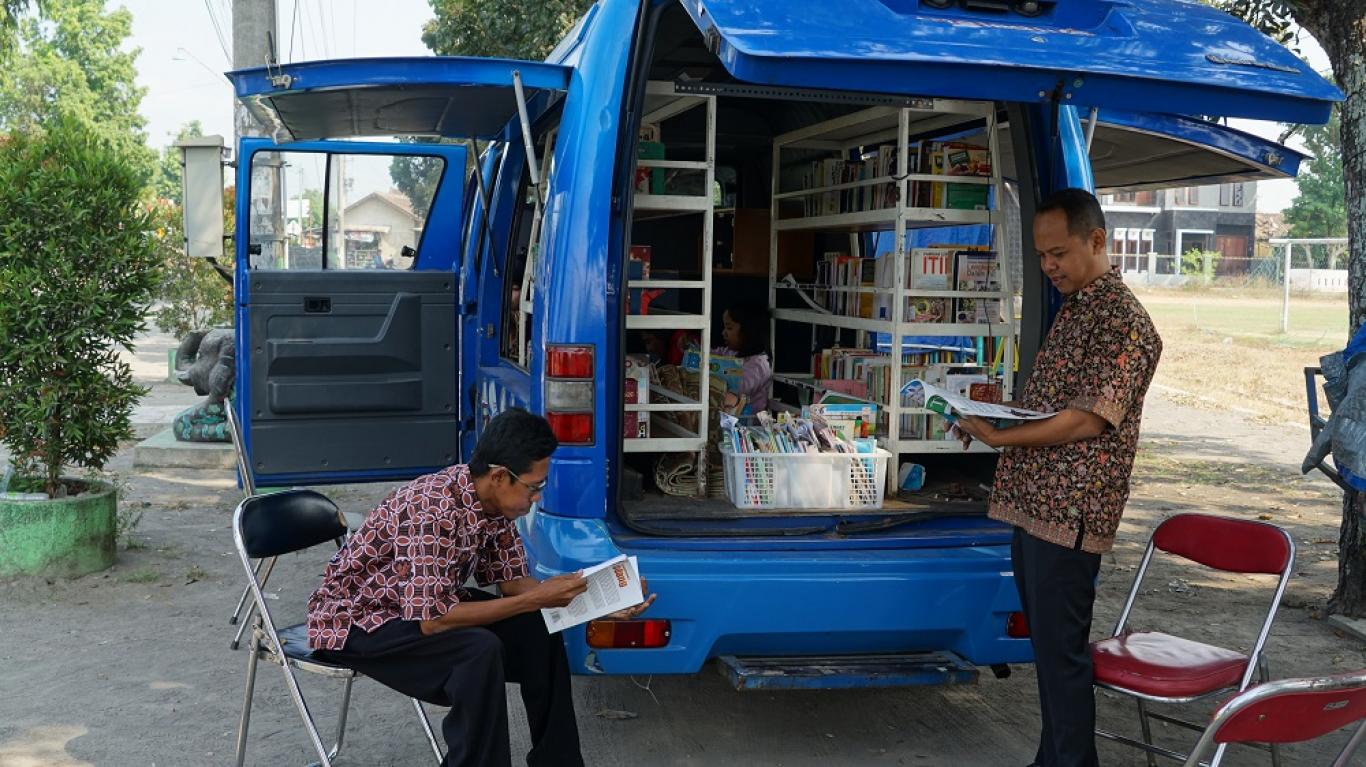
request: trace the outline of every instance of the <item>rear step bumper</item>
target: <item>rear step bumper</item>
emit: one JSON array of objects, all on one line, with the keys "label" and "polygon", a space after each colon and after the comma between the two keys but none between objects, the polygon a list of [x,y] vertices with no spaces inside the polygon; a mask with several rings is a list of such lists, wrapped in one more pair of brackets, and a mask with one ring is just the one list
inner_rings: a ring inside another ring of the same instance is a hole
[{"label": "rear step bumper", "polygon": [[977,668],[952,652],[937,651],[888,655],[813,657],[749,657],[723,656],[718,659],[718,668],[737,690],[835,689],[965,684],[976,683],[979,673]]}]

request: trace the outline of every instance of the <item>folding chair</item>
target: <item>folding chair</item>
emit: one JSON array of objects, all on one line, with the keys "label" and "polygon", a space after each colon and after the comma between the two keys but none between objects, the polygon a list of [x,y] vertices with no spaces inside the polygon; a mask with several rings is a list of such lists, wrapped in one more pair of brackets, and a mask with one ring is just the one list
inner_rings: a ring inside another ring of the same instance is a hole
[{"label": "folding chair", "polygon": [[[235,460],[245,496],[250,497],[256,495],[254,481],[247,462],[243,436],[232,402],[225,399],[224,407],[235,456]],[[245,586],[229,621],[229,625],[239,625],[229,648],[234,650],[238,649],[243,635],[252,615],[252,608],[248,604],[250,588]],[[269,560],[261,560],[256,563],[255,570],[261,576],[260,580],[263,587],[268,580],[275,562],[273,558]],[[244,618],[242,614],[244,608],[249,609]]]},{"label": "folding chair", "polygon": [[[299,712],[323,767],[329,767],[342,746],[352,684],[361,675],[350,669],[315,656],[308,647],[306,623],[277,629],[252,560],[268,560],[341,537],[347,531],[342,515],[330,500],[315,491],[296,489],[273,494],[248,497],[235,508],[233,519],[234,542],[245,572],[255,614],[248,646],[249,653],[245,696],[236,743],[236,766],[243,766],[258,661],[263,659],[281,667],[292,699]],[[344,680],[334,746],[330,751],[325,748],[295,676],[296,670]],[[428,742],[438,762],[442,760],[442,752],[420,701],[413,699],[412,703]]]},{"label": "folding chair", "polygon": [[[1203,726],[1148,711],[1148,703],[1184,703],[1202,700],[1232,690],[1240,692],[1247,688],[1257,672],[1265,682],[1269,674],[1263,649],[1293,567],[1295,547],[1292,538],[1282,529],[1270,524],[1199,514],[1181,514],[1164,521],[1153,533],[1111,638],[1091,643],[1095,685],[1136,698],[1143,742],[1097,728],[1097,735],[1145,750],[1150,767],[1156,764],[1155,754],[1184,762],[1189,755],[1153,745],[1150,721],[1154,719],[1202,732]],[[1126,632],[1126,625],[1155,551],[1159,550],[1221,571],[1280,575],[1269,608],[1249,654],[1155,631]],[[1218,766],[1227,744],[1221,742],[1210,764]],[[1270,746],[1273,765],[1279,766],[1279,751],[1274,743]]]},{"label": "folding chair", "polygon": [[1229,700],[1217,711],[1185,763],[1185,767],[1197,767],[1212,744],[1259,742],[1264,743],[1285,743],[1300,742],[1316,738],[1356,722],[1361,722],[1333,762],[1333,767],[1346,767],[1354,752],[1366,738],[1366,669],[1355,672],[1324,677],[1285,679],[1254,687]]}]

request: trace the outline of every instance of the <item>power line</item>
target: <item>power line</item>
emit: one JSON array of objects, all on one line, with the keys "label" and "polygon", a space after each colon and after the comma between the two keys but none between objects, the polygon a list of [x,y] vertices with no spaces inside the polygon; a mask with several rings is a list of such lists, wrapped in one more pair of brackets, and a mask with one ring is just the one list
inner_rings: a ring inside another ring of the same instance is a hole
[{"label": "power line", "polygon": [[326,29],[326,23],[323,17],[324,12],[321,0],[320,0],[314,17],[319,29],[319,38],[321,42],[320,46],[325,59],[331,59],[331,48]]},{"label": "power line", "polygon": [[294,8],[291,17],[290,40],[288,61],[293,62],[293,47],[295,36],[295,28],[297,24],[299,9],[299,0],[294,0]]},{"label": "power line", "polygon": [[208,0],[204,0],[205,7],[214,29],[222,51],[228,62],[232,63],[233,58],[228,48],[222,29],[212,6]]}]

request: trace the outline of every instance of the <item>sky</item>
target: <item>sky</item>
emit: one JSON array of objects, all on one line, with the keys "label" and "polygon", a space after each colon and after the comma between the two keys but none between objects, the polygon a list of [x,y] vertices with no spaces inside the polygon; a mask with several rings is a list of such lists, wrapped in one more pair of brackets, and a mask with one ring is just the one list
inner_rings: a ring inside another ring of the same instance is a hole
[{"label": "sky", "polygon": [[[232,90],[221,73],[231,69],[231,0],[109,0],[110,7],[122,5],[133,13],[133,29],[127,47],[142,49],[137,61],[138,84],[147,89],[140,110],[147,120],[148,144],[159,149],[170,143],[183,124],[195,119],[201,120],[205,133],[222,135],[231,144],[232,131]],[[431,55],[420,39],[422,25],[433,16],[427,0],[277,0],[278,51],[281,61],[380,56]],[[222,43],[215,29],[215,21],[222,33]]]},{"label": "sky", "polygon": [[[183,124],[198,118],[207,134],[219,134],[232,141],[232,90],[220,73],[231,69],[231,0],[114,0],[110,5],[123,5],[133,13],[133,31],[127,46],[143,49],[137,61],[138,83],[148,89],[140,107],[147,120],[148,143],[158,150],[170,143]],[[431,52],[420,42],[422,24],[433,16],[427,0],[277,0],[281,61],[293,61],[332,58],[427,55]],[[1293,179],[1259,183],[1258,210],[1265,213],[1288,207],[1297,192]],[[1283,130],[1279,124],[1232,119],[1231,126],[1273,139]],[[1321,48],[1305,34],[1301,42],[1304,53],[1316,69],[1326,72],[1329,63]]]}]

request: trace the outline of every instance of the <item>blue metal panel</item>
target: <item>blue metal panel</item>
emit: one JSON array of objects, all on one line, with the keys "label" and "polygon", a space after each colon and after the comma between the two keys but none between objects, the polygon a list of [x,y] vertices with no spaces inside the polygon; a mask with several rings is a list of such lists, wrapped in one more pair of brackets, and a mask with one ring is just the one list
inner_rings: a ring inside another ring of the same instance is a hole
[{"label": "blue metal panel", "polygon": [[[838,655],[948,650],[977,665],[1024,662],[1031,658],[1028,641],[1006,636],[1007,615],[1020,609],[1009,563],[1008,532],[996,544],[903,546],[903,538],[871,536],[864,548],[848,548],[854,541],[833,542],[810,536],[801,550],[788,540],[789,550],[759,549],[757,539],[746,539],[750,549],[701,549],[692,538],[687,550],[647,545],[649,538],[612,542],[601,521],[556,517],[542,512],[520,525],[537,577],[545,577],[599,562],[619,552],[638,556],[642,575],[659,598],[647,615],[672,621],[671,643],[662,649],[590,650],[582,626],[564,632],[573,672],[582,673],[641,674],[694,673],[711,657],[726,655]],[[713,543],[733,547],[738,541],[720,538]]]},{"label": "blue metal panel", "polygon": [[1112,169],[1093,147],[1091,162],[1097,188],[1112,190],[1204,185],[1232,181],[1246,181],[1294,177],[1306,155],[1294,149],[1264,138],[1219,124],[1178,115],[1101,110],[1098,119],[1098,140],[1102,135],[1122,153],[1126,134],[1131,134],[1136,138],[1157,138],[1167,140],[1174,148],[1186,144],[1187,151],[1218,156],[1226,170],[1209,170],[1212,158],[1203,158],[1197,163],[1186,162],[1190,154],[1181,154],[1165,161],[1141,162],[1142,157],[1124,156],[1120,168]]},{"label": "blue metal panel", "polygon": [[[250,219],[250,194],[253,156],[265,151],[331,153],[348,155],[415,156],[440,157],[445,161],[412,270],[455,272],[462,253],[463,191],[460,179],[466,166],[467,151],[464,146],[445,144],[416,144],[345,142],[300,142],[278,144],[268,139],[245,137],[240,140],[237,153],[235,215],[237,226],[235,245],[234,313],[237,331],[235,341],[238,364],[235,373],[234,405],[243,428],[243,439],[249,464],[252,444],[251,363],[248,311],[251,293],[248,247]],[[303,484],[332,484],[405,479],[414,475],[414,468],[400,471],[377,469],[360,472],[321,472],[305,474],[256,474],[257,487],[273,487]],[[459,350],[453,350],[451,364],[459,367]],[[417,473],[439,470],[441,465],[416,469]]]},{"label": "blue metal panel", "polygon": [[[531,410],[543,413],[544,356],[539,352],[548,344],[592,344],[596,350],[594,375],[599,383],[620,379],[621,358],[616,343],[621,314],[612,275],[620,237],[614,237],[613,186],[628,67],[640,3],[629,0],[604,0],[582,31],[583,42],[577,49],[578,65],[571,83],[557,141],[544,222],[544,244],[536,268],[535,314],[531,334],[533,350],[530,362]],[[606,483],[607,463],[618,455],[620,426],[611,427],[620,408],[613,386],[598,386],[592,446],[561,446],[552,458],[552,468],[542,504],[560,515],[602,518],[615,500]]]},{"label": "blue metal panel", "polygon": [[1240,21],[1198,3],[1179,0],[1073,0],[1044,4],[1046,13],[1036,18],[959,9],[934,10],[915,0],[790,0],[781,4],[761,0],[684,0],[683,4],[730,73],[747,82],[813,88],[848,89],[913,95],[1029,102],[1049,101],[1126,109],[1136,104],[1158,104],[1173,113],[1237,116],[1291,122],[1323,123],[1342,94],[1293,54]]},{"label": "blue metal panel", "polygon": [[513,89],[513,72],[519,73],[528,97],[548,91],[564,92],[568,87],[571,69],[563,66],[536,62],[488,58],[456,57],[410,57],[301,62],[274,67],[246,69],[228,73],[237,97],[265,125],[269,126],[278,138],[306,139],[398,135],[424,135],[487,139],[497,136],[518,113]]}]

